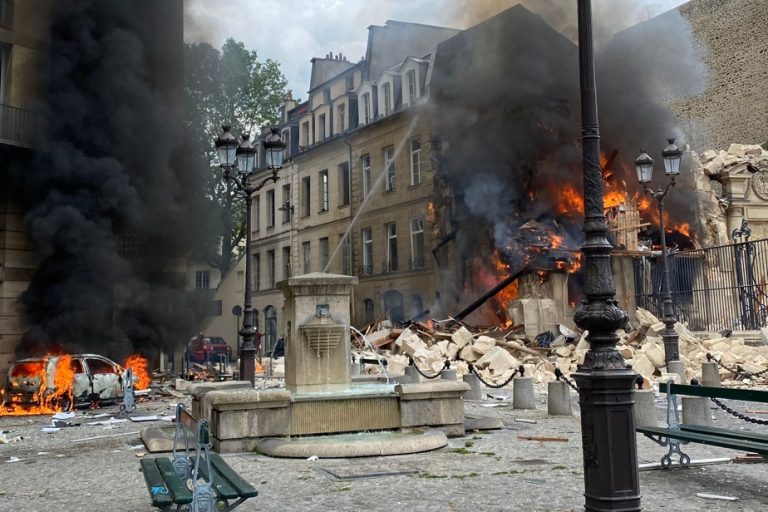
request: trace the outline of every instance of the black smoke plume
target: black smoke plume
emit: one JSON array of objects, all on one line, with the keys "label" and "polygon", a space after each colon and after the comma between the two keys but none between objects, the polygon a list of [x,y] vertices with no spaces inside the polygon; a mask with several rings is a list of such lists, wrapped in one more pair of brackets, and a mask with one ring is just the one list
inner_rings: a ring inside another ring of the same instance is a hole
[{"label": "black smoke plume", "polygon": [[14,177],[19,202],[25,210],[28,231],[40,260],[28,289],[21,297],[30,327],[17,351],[20,355],[44,350],[91,351],[119,358],[137,350],[150,356],[160,349],[171,349],[197,329],[203,303],[184,292],[184,259],[199,249],[203,238],[198,227],[204,225],[210,208],[200,194],[201,167],[187,157],[180,105],[182,90],[182,1],[57,0],[53,3],[50,51],[50,79],[46,145],[36,155],[33,167]]}]

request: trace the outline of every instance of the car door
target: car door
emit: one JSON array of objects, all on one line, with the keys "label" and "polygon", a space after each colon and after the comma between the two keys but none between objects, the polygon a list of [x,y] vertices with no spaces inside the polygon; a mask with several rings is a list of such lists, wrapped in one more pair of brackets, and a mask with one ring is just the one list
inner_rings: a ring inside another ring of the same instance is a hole
[{"label": "car door", "polygon": [[82,359],[77,357],[73,357],[71,363],[72,370],[74,373],[73,394],[76,402],[87,402],[91,393],[91,385],[90,378],[87,372]]},{"label": "car door", "polygon": [[119,367],[114,363],[105,358],[97,356],[86,356],[85,360],[91,379],[92,393],[102,400],[116,399],[122,389],[122,381]]}]

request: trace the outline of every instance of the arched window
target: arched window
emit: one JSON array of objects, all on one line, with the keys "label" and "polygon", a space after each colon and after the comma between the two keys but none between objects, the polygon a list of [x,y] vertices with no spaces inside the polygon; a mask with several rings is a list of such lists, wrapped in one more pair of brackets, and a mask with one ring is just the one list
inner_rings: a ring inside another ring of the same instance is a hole
[{"label": "arched window", "polygon": [[265,354],[271,353],[272,349],[277,341],[277,318],[276,309],[271,305],[264,308],[264,327],[262,349],[262,353]]},{"label": "arched window", "polygon": [[422,298],[418,295],[413,295],[411,299],[412,311],[412,318],[419,316],[424,310]]},{"label": "arched window", "polygon": [[405,321],[405,317],[403,301],[403,295],[398,291],[394,290],[390,290],[383,293],[384,310],[387,317],[393,324],[401,323]]},{"label": "arched window", "polygon": [[374,303],[372,299],[367,298],[363,300],[364,311],[365,317],[365,324],[372,324],[374,321]]}]

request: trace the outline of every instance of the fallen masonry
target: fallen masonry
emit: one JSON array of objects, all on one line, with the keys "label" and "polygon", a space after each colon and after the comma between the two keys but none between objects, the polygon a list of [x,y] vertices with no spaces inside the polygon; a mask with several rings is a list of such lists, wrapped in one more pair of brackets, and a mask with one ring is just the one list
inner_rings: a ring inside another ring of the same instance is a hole
[{"label": "fallen masonry", "polygon": [[[535,340],[530,340],[516,330],[468,328],[465,324],[452,327],[444,323],[434,322],[414,323],[402,329],[388,327],[372,330],[367,343],[359,339],[353,341],[355,360],[373,361],[385,359],[388,376],[402,375],[411,360],[424,375],[435,375],[443,369],[447,360],[460,378],[470,372],[470,363],[481,379],[491,383],[503,382],[522,366],[526,377],[531,377],[540,391],[548,382],[557,381],[556,368],[567,377],[578,369],[589,347],[586,338],[587,332],[578,333],[560,325],[554,339],[548,346],[538,346]],[[718,361],[717,371],[724,386],[743,386],[768,379],[768,346],[748,346],[744,340],[726,333],[691,333],[684,324],[676,323],[675,329],[679,336],[680,357],[684,367],[686,383],[694,378],[701,379],[703,363]],[[679,380],[679,375],[666,372],[662,335],[665,325],[649,311],[639,308],[637,312],[637,324],[629,331],[617,331],[620,338],[617,348],[629,365],[644,378],[643,387],[648,389],[653,381]],[[364,364],[360,372],[367,374],[380,374],[383,370],[380,364]]]}]

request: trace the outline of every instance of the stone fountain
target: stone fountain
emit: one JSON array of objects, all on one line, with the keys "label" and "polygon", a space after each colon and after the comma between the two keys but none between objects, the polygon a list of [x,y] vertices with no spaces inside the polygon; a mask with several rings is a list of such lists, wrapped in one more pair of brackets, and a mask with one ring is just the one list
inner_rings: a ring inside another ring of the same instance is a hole
[{"label": "stone fountain", "polygon": [[277,284],[285,296],[286,341],[285,350],[285,388],[260,390],[254,388],[209,390],[193,394],[192,414],[209,420],[214,448],[220,452],[259,451],[273,456],[302,457],[317,455],[323,457],[339,457],[410,453],[439,448],[447,443],[446,436],[464,435],[464,406],[462,396],[469,386],[453,379],[411,383],[355,381],[351,374],[350,331],[350,299],[357,277],[318,273],[313,273],[287,279]]}]

